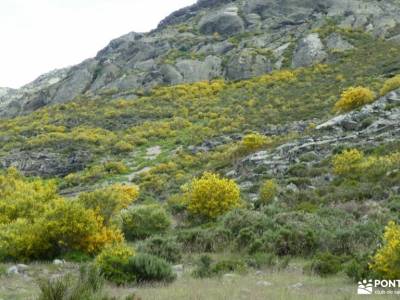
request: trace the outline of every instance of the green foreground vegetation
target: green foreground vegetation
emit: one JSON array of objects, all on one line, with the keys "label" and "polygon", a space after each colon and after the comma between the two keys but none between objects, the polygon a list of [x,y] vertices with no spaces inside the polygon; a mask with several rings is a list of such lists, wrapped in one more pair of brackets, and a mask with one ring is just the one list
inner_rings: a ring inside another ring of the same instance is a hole
[{"label": "green foreground vegetation", "polygon": [[[207,279],[196,279],[186,273],[169,285],[161,284],[149,284],[130,286],[117,286],[110,284],[105,284],[102,293],[110,298],[115,297],[130,299],[168,300],[169,299],[196,300],[207,299],[214,300],[227,299],[238,300],[253,299],[257,300],[272,299],[333,299],[343,300],[360,298],[356,293],[357,285],[348,281],[342,274],[326,278],[302,274],[303,261],[294,261],[285,270],[267,269],[257,272],[251,270],[245,274]],[[33,299],[40,293],[35,281],[27,280],[20,276],[0,277],[0,299],[28,300]],[[45,273],[49,276],[66,272],[78,273],[78,265],[68,264],[61,267],[56,267],[51,264],[34,264],[28,273],[34,278],[39,278]],[[397,299],[396,296],[370,295],[367,299]]]}]

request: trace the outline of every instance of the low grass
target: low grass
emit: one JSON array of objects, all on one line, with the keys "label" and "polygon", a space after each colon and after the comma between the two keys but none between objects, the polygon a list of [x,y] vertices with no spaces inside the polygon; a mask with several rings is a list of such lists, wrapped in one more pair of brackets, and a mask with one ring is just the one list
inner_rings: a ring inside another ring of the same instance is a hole
[{"label": "low grass", "polygon": [[[316,276],[303,274],[303,261],[294,261],[284,270],[268,269],[258,272],[251,270],[246,274],[236,274],[208,279],[196,279],[190,276],[190,267],[183,275],[170,285],[159,284],[155,285],[127,286],[119,287],[112,285],[106,285],[106,293],[119,299],[134,294],[144,300],[204,300],[239,300],[246,299],[259,300],[272,299],[276,300],[305,299],[344,300],[357,299],[357,285],[349,280],[344,274],[323,278]],[[74,270],[78,273],[78,265],[66,264],[60,267],[48,264],[29,265],[29,269],[25,275],[0,276],[0,300],[35,300],[39,292],[36,280],[42,276],[55,276]],[[367,299],[399,299],[395,296],[372,295]],[[272,284],[267,286],[261,283],[268,282]]]}]

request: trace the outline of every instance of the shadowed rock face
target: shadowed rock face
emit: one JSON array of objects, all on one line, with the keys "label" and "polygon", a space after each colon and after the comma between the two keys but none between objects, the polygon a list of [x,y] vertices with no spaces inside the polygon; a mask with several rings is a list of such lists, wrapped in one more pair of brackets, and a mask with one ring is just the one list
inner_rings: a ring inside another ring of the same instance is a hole
[{"label": "shadowed rock face", "polygon": [[[353,48],[343,37],[333,36],[323,39],[312,31],[325,24],[327,18],[337,20],[337,26],[364,30],[372,34],[395,42],[400,40],[398,30],[400,7],[399,2],[394,0],[381,1],[345,0],[236,0],[200,0],[195,4],[177,11],[162,21],[156,30],[148,33],[129,33],[112,41],[94,57],[70,68],[50,72],[41,76],[33,82],[17,90],[0,88],[0,117],[8,117],[31,112],[39,108],[50,104],[67,102],[81,95],[90,95],[110,91],[117,96],[119,92],[134,91],[138,89],[148,89],[161,84],[174,84],[219,78],[231,79],[235,80],[259,75],[285,66],[300,67],[322,62],[329,57],[329,50],[340,51],[347,51]],[[290,62],[283,66],[284,58]]]},{"label": "shadowed rock face", "polygon": [[87,164],[90,160],[90,154],[83,151],[79,151],[73,152],[64,157],[61,153],[41,152],[32,152],[16,151],[1,160],[0,165],[2,168],[15,167],[27,176],[40,176],[45,177],[64,176],[72,172],[76,172],[84,169]]}]

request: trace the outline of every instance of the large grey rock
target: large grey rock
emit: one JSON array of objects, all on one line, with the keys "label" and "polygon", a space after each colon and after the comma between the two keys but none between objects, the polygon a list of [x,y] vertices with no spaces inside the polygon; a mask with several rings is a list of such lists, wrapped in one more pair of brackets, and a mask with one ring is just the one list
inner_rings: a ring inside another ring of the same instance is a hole
[{"label": "large grey rock", "polygon": [[341,37],[342,36],[336,33],[331,33],[333,34],[329,35],[326,41],[326,46],[327,44],[328,49],[335,51],[341,51],[339,52],[350,50],[354,48],[355,47]]},{"label": "large grey rock", "polygon": [[63,80],[62,84],[58,84],[53,97],[56,103],[60,103],[68,101],[73,99],[77,96],[87,91],[90,85],[93,80],[97,65],[97,61],[90,59],[71,69],[67,77]]},{"label": "large grey rock", "polygon": [[260,55],[253,49],[246,49],[241,52],[235,55],[233,55],[227,65],[226,74],[227,78],[233,80],[243,79],[261,75],[272,71],[273,65],[270,58]]},{"label": "large grey rock", "polygon": [[[90,81],[93,77],[92,81],[90,85],[90,89],[91,91],[95,91],[97,90],[105,87],[117,79],[120,72],[120,68],[115,65],[111,63],[106,63],[101,69],[100,71],[95,74],[92,74],[88,73],[88,78]],[[86,79],[82,79],[83,81]],[[89,84],[86,85],[89,86]]]},{"label": "large grey rock", "polygon": [[160,69],[160,71],[163,77],[163,81],[168,84],[177,84],[183,81],[183,77],[182,75],[174,66],[170,65],[162,65]]},{"label": "large grey rock", "polygon": [[200,21],[198,26],[201,33],[206,34],[211,34],[218,33],[224,36],[228,36],[242,32],[244,29],[244,22],[242,18],[238,14],[238,7],[229,7],[211,14],[204,16]]},{"label": "large grey rock", "polygon": [[295,51],[292,63],[292,67],[296,68],[299,67],[304,67],[313,65],[321,62],[328,56],[324,49],[324,46],[321,41],[318,34],[313,33],[308,35],[299,41],[298,45]]},{"label": "large grey rock", "polygon": [[222,76],[222,67],[221,69],[222,60],[215,56],[208,56],[204,62],[195,60],[181,60],[177,62],[176,67],[178,71],[182,74],[183,79],[181,80],[184,82],[192,82],[208,80],[216,78]]},{"label": "large grey rock", "polygon": [[6,273],[8,274],[6,275],[14,275],[19,274],[18,268],[17,266],[13,266],[8,268]]}]

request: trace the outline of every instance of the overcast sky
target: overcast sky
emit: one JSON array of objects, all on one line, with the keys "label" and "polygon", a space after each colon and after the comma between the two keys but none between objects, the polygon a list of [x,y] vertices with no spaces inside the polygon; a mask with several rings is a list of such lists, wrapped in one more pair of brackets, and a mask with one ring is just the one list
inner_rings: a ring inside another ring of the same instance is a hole
[{"label": "overcast sky", "polygon": [[144,32],[155,28],[159,22],[170,13],[182,7],[195,3],[197,0],[0,0],[0,87],[11,87],[16,88],[33,80],[39,75],[54,69],[76,64],[87,58],[92,57],[111,40],[131,31]]}]

